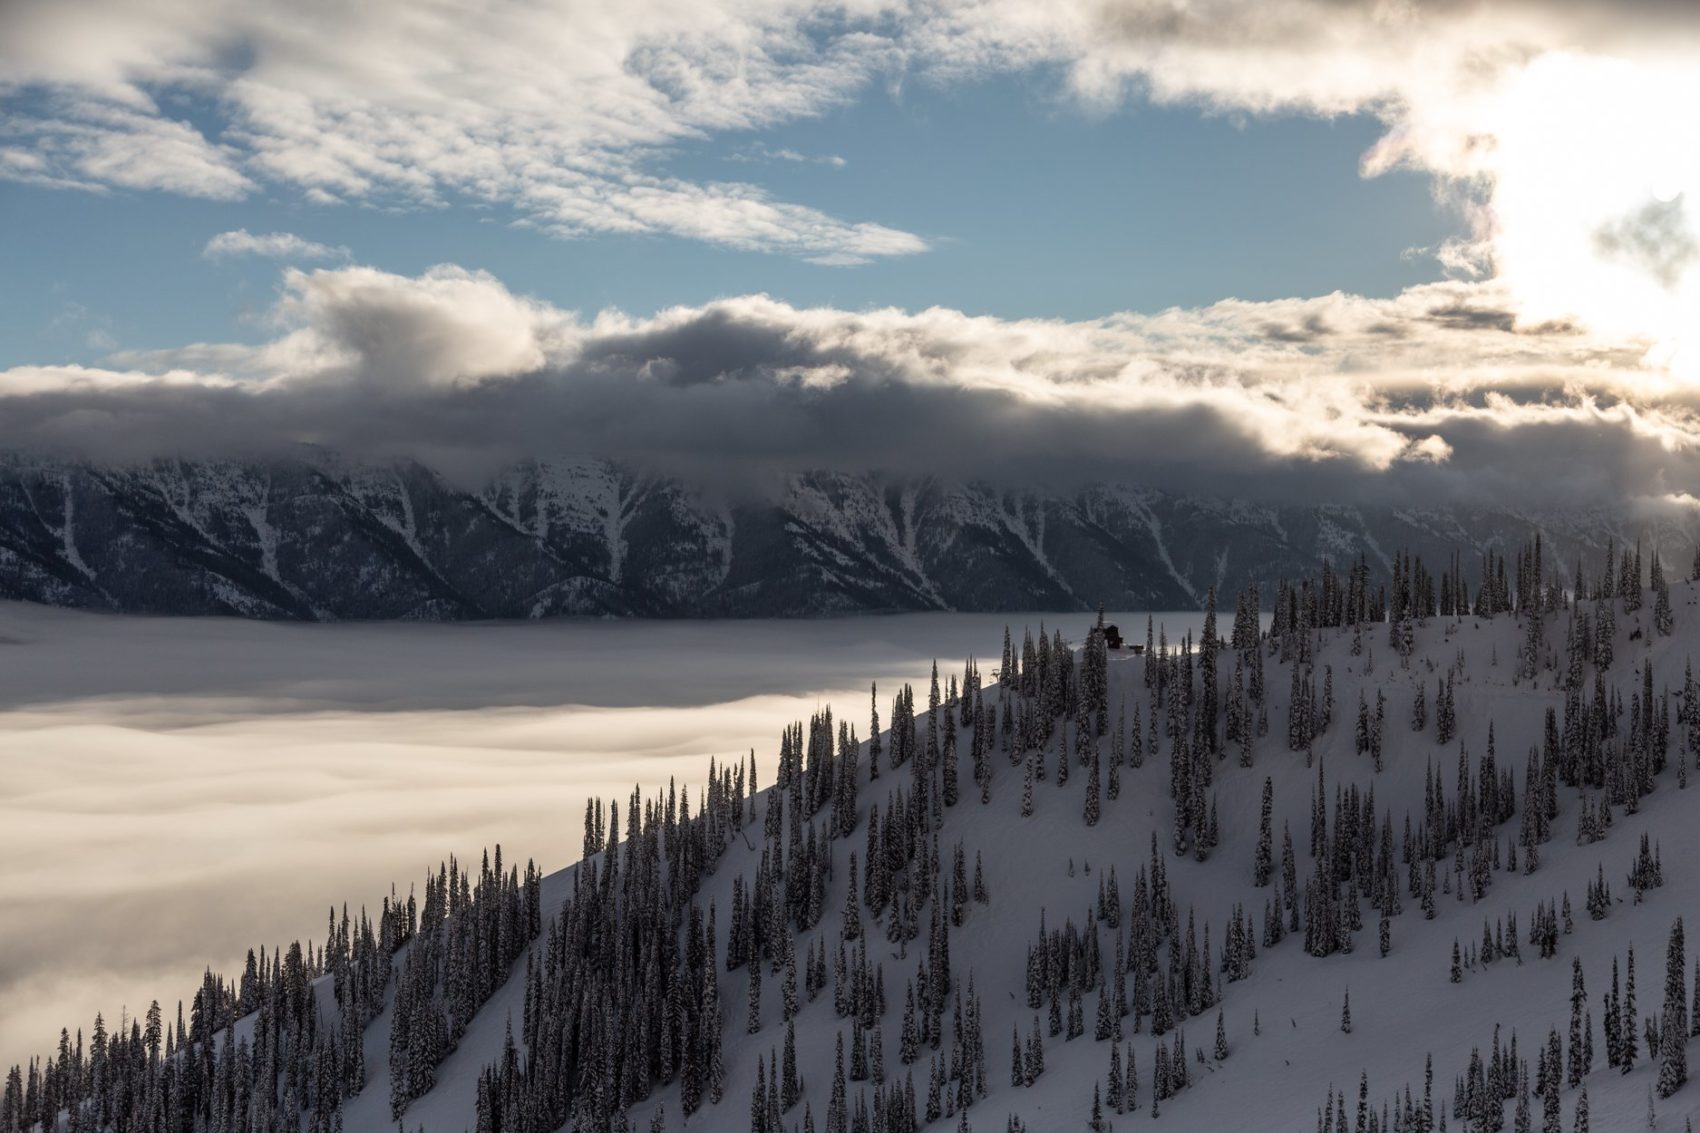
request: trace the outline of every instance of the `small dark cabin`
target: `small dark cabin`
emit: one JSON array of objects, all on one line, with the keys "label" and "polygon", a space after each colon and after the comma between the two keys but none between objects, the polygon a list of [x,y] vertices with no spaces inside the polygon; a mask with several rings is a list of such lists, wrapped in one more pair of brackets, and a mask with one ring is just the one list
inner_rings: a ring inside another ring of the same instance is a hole
[{"label": "small dark cabin", "polygon": [[1109,624],[1104,627],[1104,636],[1107,647],[1113,650],[1120,650],[1123,646],[1123,641],[1117,625]]}]

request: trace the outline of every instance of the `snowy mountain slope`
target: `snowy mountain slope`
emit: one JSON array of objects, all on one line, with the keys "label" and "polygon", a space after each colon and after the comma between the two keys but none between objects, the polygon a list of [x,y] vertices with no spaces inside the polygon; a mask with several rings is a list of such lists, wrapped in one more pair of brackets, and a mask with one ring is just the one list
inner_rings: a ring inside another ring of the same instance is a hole
[{"label": "snowy mountain slope", "polygon": [[[1195,1083],[1163,1104],[1160,1121],[1178,1129],[1309,1129],[1331,1085],[1354,1093],[1360,1071],[1368,1074],[1375,1107],[1409,1083],[1420,1095],[1425,1054],[1435,1057],[1436,1105],[1451,1110],[1453,1074],[1462,1073],[1471,1046],[1486,1048],[1496,1027],[1520,1037],[1527,1055],[1551,1027],[1566,1032],[1572,957],[1584,963],[1596,1029],[1610,961],[1633,944],[1641,964],[1643,1007],[1656,1012],[1671,919],[1700,912],[1700,831],[1693,819],[1700,795],[1678,790],[1671,770],[1635,815],[1620,815],[1604,842],[1574,846],[1577,799],[1567,796],[1535,873],[1497,873],[1484,901],[1444,895],[1431,922],[1410,901],[1393,922],[1391,954],[1379,957],[1372,909],[1351,955],[1306,956],[1296,936],[1259,952],[1249,979],[1224,985],[1229,1058],[1190,1064]],[[1082,825],[1083,775],[1036,784],[1034,815],[1020,817],[1021,775],[997,758],[990,804],[966,797],[947,811],[941,840],[983,854],[990,904],[971,907],[964,930],[952,935],[952,972],[973,977],[984,998],[990,1089],[968,1114],[975,1128],[1000,1128],[1013,1112],[1035,1129],[1084,1129],[1094,1084],[1103,1084],[1111,1044],[1092,1039],[1092,997],[1086,1003],[1087,1034],[1070,1041],[1046,1038],[1045,1072],[1031,1089],[1009,1084],[1009,1035],[1028,1031],[1033,1013],[1021,1000],[1025,955],[1042,910],[1055,928],[1066,916],[1088,925],[1103,871],[1115,865],[1124,896],[1156,833],[1183,911],[1194,911],[1216,940],[1237,902],[1258,911],[1270,892],[1251,885],[1262,780],[1274,780],[1275,830],[1291,826],[1304,874],[1310,802],[1320,768],[1329,783],[1370,787],[1395,818],[1421,805],[1425,769],[1432,758],[1450,783],[1461,743],[1479,757],[1491,719],[1502,767],[1520,768],[1529,745],[1540,743],[1544,711],[1561,700],[1549,671],[1532,683],[1513,679],[1514,656],[1523,635],[1515,618],[1425,624],[1409,669],[1399,667],[1379,634],[1363,657],[1351,657],[1348,636],[1330,634],[1318,663],[1334,665],[1338,706],[1353,705],[1359,688],[1384,690],[1390,702],[1384,772],[1355,752],[1349,714],[1342,711],[1315,747],[1315,769],[1279,741],[1281,709],[1248,770],[1226,761],[1220,774],[1221,843],[1204,863],[1169,853],[1171,812],[1161,760],[1122,770],[1121,793],[1091,830]],[[1483,918],[1514,912],[1525,931],[1537,903],[1567,893],[1575,907],[1575,929],[1545,961],[1524,941],[1522,961],[1504,959],[1448,980],[1451,942],[1479,940]],[[782,1044],[784,1029],[768,1004],[761,1033],[744,1036],[744,978],[722,976],[727,1032],[726,1101],[697,1111],[686,1128],[746,1129],[756,1056]],[[518,1017],[517,979],[481,1014],[479,1038],[449,1057],[437,1088],[407,1111],[407,1127],[458,1128],[469,1121],[475,1083],[509,1012]],[[1646,632],[1647,615],[1620,628],[1619,675],[1646,660],[1676,681],[1700,634],[1695,588],[1677,588],[1678,627],[1670,639]],[[834,1015],[830,989],[797,1015],[797,1052],[807,1100],[819,1128],[827,1106],[835,1038],[847,1025]],[[1588,1081],[1595,1130],[1646,1128],[1647,1092],[1657,1073],[1643,1051],[1640,1067],[1624,1076],[1597,1061]],[[1415,687],[1464,657],[1457,698],[1460,738],[1444,746],[1406,724]],[[1623,880],[1643,831],[1659,842],[1667,883],[1635,905]],[[726,909],[733,877],[753,870],[753,852],[734,843],[699,898]],[[861,847],[860,831],[838,848],[826,916],[802,941],[835,940],[845,875],[843,852]],[[1150,1121],[1151,1034],[1130,1034],[1140,1065],[1140,1110],[1109,1118],[1125,1129]],[[1142,661],[1123,654],[1111,661],[1112,702],[1142,696]],[[1617,896],[1608,917],[1595,923],[1582,908],[1582,894],[1602,863]],[[1681,1115],[1700,1109],[1699,1085],[1658,1102],[1659,1128],[1681,1129]],[[350,1106],[356,1127],[377,1128],[386,1092],[378,1081]],[[919,947],[905,961],[881,941],[888,995],[913,971]],[[678,1121],[677,1087],[632,1110],[633,1127],[642,1128],[658,1105]],[[1214,1039],[1214,1011],[1185,1025],[1190,1045],[1208,1050]],[[895,1005],[884,1021],[888,1075],[906,1072],[895,1060],[899,1013]],[[1353,1030],[1340,1031],[1342,999],[1350,990]],[[882,800],[890,772],[861,795]],[[1565,1090],[1565,1129],[1570,1127],[1576,1091]],[[924,1048],[916,1087],[927,1080]]]},{"label": "snowy mountain slope", "polygon": [[[1211,800],[1220,839],[1203,860],[1173,853],[1172,740],[1117,768],[1118,795],[1101,794],[1099,822],[1085,824],[1092,765],[1067,756],[1058,737],[1047,743],[1049,775],[1033,784],[1032,814],[1023,815],[1024,753],[990,749],[987,802],[969,772],[973,729],[957,728],[962,797],[940,808],[936,832],[947,880],[954,845],[983,866],[988,902],[966,901],[964,924],[945,933],[954,993],[979,992],[986,1086],[966,1114],[969,1127],[1000,1130],[1014,1114],[1031,1129],[1082,1129],[1091,1117],[1093,1089],[1105,1085],[1112,1043],[1094,1037],[1100,991],[1092,985],[1081,997],[1085,1034],[1049,1035],[1047,1005],[1027,1006],[1028,953],[1041,922],[1096,933],[1104,964],[1134,924],[1135,877],[1142,868],[1165,870],[1184,939],[1189,921],[1210,941],[1214,968],[1237,905],[1261,927],[1263,906],[1281,887],[1281,830],[1290,829],[1301,884],[1310,885],[1312,801],[1322,781],[1330,831],[1338,832],[1337,790],[1374,791],[1374,816],[1389,821],[1397,855],[1407,814],[1422,833],[1431,765],[1453,807],[1460,764],[1474,777],[1492,741],[1500,772],[1510,771],[1516,800],[1488,841],[1443,852],[1434,919],[1426,919],[1401,855],[1394,864],[1403,910],[1390,917],[1391,952],[1379,955],[1376,913],[1365,894],[1351,952],[1308,955],[1301,932],[1259,946],[1245,979],[1220,981],[1227,1058],[1214,1057],[1215,1004],[1157,1037],[1153,1016],[1136,1011],[1120,1022],[1138,1065],[1138,1109],[1106,1116],[1124,1130],[1155,1120],[1177,1129],[1310,1129],[1331,1088],[1354,1094],[1363,1073],[1375,1114],[1408,1086],[1421,1102],[1425,1057],[1434,1058],[1434,1110],[1462,1128],[1452,1085],[1476,1050],[1515,1034],[1533,1076],[1535,1048],[1551,1029],[1567,1034],[1573,960],[1584,968],[1595,1055],[1585,1082],[1595,1130],[1646,1129],[1649,1091],[1659,1072],[1644,1043],[1629,1073],[1605,1066],[1604,1000],[1613,960],[1637,953],[1641,1016],[1658,1013],[1665,977],[1665,939],[1674,919],[1700,913],[1700,796],[1686,727],[1673,720],[1666,763],[1631,809],[1620,804],[1604,839],[1578,845],[1579,818],[1603,793],[1558,785],[1555,817],[1533,872],[1508,867],[1530,797],[1523,769],[1530,750],[1544,747],[1546,711],[1564,712],[1568,610],[1547,613],[1533,678],[1519,666],[1532,615],[1432,616],[1417,622],[1408,664],[1400,661],[1387,623],[1303,632],[1319,682],[1332,674],[1334,717],[1305,752],[1288,746],[1293,630],[1264,644],[1269,726],[1244,767],[1233,743],[1212,766]],[[748,1129],[759,1060],[784,1048],[778,977],[766,969],[758,1030],[747,1033],[747,966],[726,968],[735,887],[752,885],[768,843],[762,827],[786,794],[769,788],[746,804],[744,829],[727,835],[690,903],[718,910],[711,964],[720,1008],[724,1098],[696,1109],[684,1128]],[[1586,663],[1582,688],[1620,694],[1626,707],[1604,749],[1615,758],[1633,746],[1635,701],[1650,663],[1655,696],[1682,692],[1686,662],[1700,644],[1700,588],[1673,586],[1674,630],[1656,632],[1652,597],[1617,614],[1611,664]],[[430,1131],[497,1127],[478,1108],[479,1079],[527,1017],[527,961],[518,960],[435,1073],[435,1087],[405,1106],[402,1127]],[[890,820],[892,792],[916,787],[916,756],[870,780],[865,744],[855,782],[854,829],[825,843],[830,858],[819,918],[792,936],[797,955],[839,941],[852,853],[863,855],[874,806]],[[929,902],[914,940],[891,944],[885,934],[896,913],[858,907],[871,962],[880,964],[888,1005],[879,1019],[887,1083],[913,1076],[924,1103],[933,1048],[923,1039],[913,1065],[900,1062],[905,990],[928,954]],[[836,1012],[832,968],[816,998],[800,994],[794,1043],[802,1088],[782,1127],[829,1129],[835,1044],[853,1030]],[[343,1129],[392,1129],[388,1054],[399,976],[364,1037],[367,1084],[340,1112]],[[1106,703],[1150,724],[1149,658],[1108,654]],[[1484,923],[1516,914],[1521,957],[1472,963],[1452,982],[1451,945],[1479,946]],[[1153,1112],[1152,1082],[1158,1043],[1173,1047],[1177,1029],[1186,1033],[1189,1084]],[[646,1128],[661,1110],[668,1128],[682,1127],[681,1081],[657,1081],[625,1111],[630,1127]],[[1528,935],[1540,904],[1567,897],[1575,924],[1556,936],[1556,955],[1542,959]],[[1381,766],[1354,741],[1358,695],[1386,698]],[[1045,1067],[1030,1086],[1010,1081],[1011,1033],[1027,1037],[1038,1017]],[[1264,780],[1272,784],[1275,878],[1268,888],[1253,884]],[[1657,845],[1665,882],[1636,902],[1627,880],[1643,833]],[[1450,864],[1489,846],[1501,857],[1478,900],[1455,883]],[[579,890],[586,864],[546,877],[539,898],[546,923]],[[1700,1082],[1656,1100],[1656,1128],[1674,1130],[1700,1105]],[[1096,914],[1099,885],[1115,869],[1123,913],[1115,928]],[[1457,735],[1442,743],[1437,681],[1452,674]],[[1591,919],[1583,897],[1596,875],[1607,879],[1614,895],[1604,919]],[[630,871],[636,851],[629,840],[590,859],[599,872],[618,857]],[[1560,1089],[1563,1129],[1572,1128],[1581,1089]],[[939,1054],[949,1056],[959,1032],[947,1008]],[[1428,710],[1424,728],[1410,726],[1419,686]],[[1222,652],[1222,688],[1231,688],[1235,653]],[[987,708],[1020,695],[986,686]],[[848,1101],[872,1094],[869,1082],[849,1082]],[[918,690],[917,726],[924,737],[926,690]],[[1342,1003],[1349,991],[1353,1028],[1341,1030]],[[1512,1102],[1491,1107],[1512,1127]],[[1580,603],[1592,615],[1616,599]],[[1118,745],[1099,741],[1100,766]],[[548,931],[530,946],[541,963]],[[931,1127],[959,1128],[958,1114]],[[603,1128],[585,1118],[564,1128]]]},{"label": "snowy mountain slope", "polygon": [[1226,593],[1365,556],[1377,578],[1387,575],[1389,548],[1405,547],[1435,563],[1456,549],[1472,565],[1485,550],[1502,552],[1540,531],[1562,579],[1580,557],[1596,560],[1609,542],[1645,538],[1675,564],[1691,562],[1700,534],[1697,523],[1642,524],[1606,508],[1534,515],[1516,510],[1270,506],[1107,484],[1066,491],[823,471],[793,476],[730,496],[599,459],[523,462],[470,486],[412,461],[373,466],[305,449],[296,457],[247,462],[158,461],[111,467],[14,455],[0,456],[0,597],[127,612],[237,615],[312,620],[555,616],[791,616],[900,610],[1155,609],[1196,608],[1211,585]]}]

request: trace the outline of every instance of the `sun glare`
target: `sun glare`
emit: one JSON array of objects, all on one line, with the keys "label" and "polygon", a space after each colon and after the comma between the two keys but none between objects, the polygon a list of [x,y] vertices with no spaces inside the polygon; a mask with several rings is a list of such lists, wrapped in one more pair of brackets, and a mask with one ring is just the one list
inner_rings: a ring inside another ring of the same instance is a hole
[{"label": "sun glare", "polygon": [[1573,318],[1600,333],[1648,341],[1648,361],[1690,381],[1700,379],[1693,329],[1700,314],[1700,245],[1689,209],[1690,189],[1700,181],[1700,72],[1555,53],[1536,60],[1505,88],[1493,111],[1493,241],[1499,274],[1517,297],[1525,324]]}]

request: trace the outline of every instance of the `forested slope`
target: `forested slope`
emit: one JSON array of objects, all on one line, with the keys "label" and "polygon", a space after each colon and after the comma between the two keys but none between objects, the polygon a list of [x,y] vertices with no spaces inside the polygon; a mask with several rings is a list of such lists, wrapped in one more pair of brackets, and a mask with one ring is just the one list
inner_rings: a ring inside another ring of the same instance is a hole
[{"label": "forested slope", "polygon": [[156,1045],[146,1023],[21,1071],[4,1096],[6,1130],[69,1108],[82,1129],[264,1128],[543,1131],[675,1128],[899,1132],[923,1127],[1051,1130],[1160,1122],[1181,1129],[1644,1129],[1681,1129],[1700,1087],[1686,1081],[1700,971],[1679,926],[1700,912],[1700,794],[1689,789],[1700,750],[1700,702],[1688,666],[1700,636],[1700,593],[1635,555],[1592,564],[1580,601],[1561,588],[1535,545],[1471,578],[1400,556],[1385,588],[1361,570],[1295,582],[1220,611],[1220,635],[1136,654],[1015,632],[1000,661],[940,675],[936,689],[885,689],[785,730],[771,787],[772,756],[715,766],[703,784],[615,799],[585,815],[581,863],[544,878],[496,859],[443,872],[368,918],[335,913],[326,943],[291,949],[230,982],[212,976],[175,1027],[166,1013]]}]

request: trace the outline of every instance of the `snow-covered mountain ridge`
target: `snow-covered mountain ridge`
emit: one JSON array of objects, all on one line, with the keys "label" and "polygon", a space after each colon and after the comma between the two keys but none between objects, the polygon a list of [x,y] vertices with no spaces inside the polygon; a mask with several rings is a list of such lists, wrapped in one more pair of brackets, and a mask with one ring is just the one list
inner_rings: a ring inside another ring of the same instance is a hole
[{"label": "snow-covered mountain ridge", "polygon": [[896,610],[1196,609],[1209,586],[1225,592],[1364,556],[1377,577],[1386,576],[1391,548],[1405,546],[1437,564],[1449,553],[1503,552],[1539,531],[1564,578],[1580,555],[1598,558],[1609,540],[1657,542],[1670,561],[1688,564],[1700,539],[1698,522],[1645,523],[1606,508],[1531,513],[1512,508],[1271,506],[1121,485],[1011,491],[984,484],[823,472],[788,476],[765,490],[723,494],[597,459],[520,463],[470,488],[417,462],[358,463],[308,449],[297,457],[237,462],[154,461],[113,466],[0,455],[0,597],[123,612],[218,614],[311,620],[517,618],[552,616],[804,616]]}]

